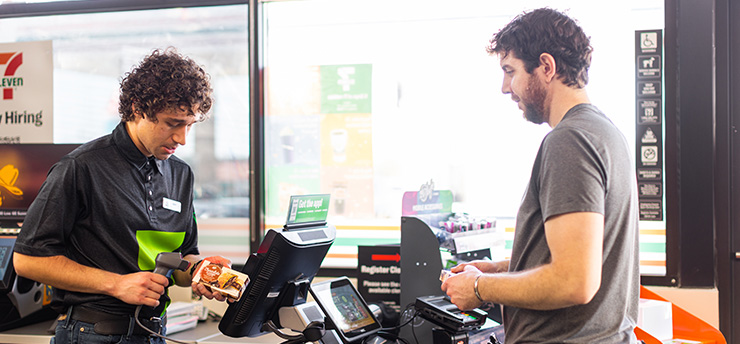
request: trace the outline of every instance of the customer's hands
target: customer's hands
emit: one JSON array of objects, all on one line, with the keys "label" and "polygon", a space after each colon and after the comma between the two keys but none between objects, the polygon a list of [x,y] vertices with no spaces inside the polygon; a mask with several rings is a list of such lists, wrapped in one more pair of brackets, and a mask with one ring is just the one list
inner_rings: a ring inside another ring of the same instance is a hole
[{"label": "customer's hands", "polygon": [[454,273],[458,273],[464,271],[466,266],[470,266],[474,267],[484,273],[494,273],[507,272],[509,265],[509,260],[496,261],[486,260],[478,260],[474,261],[460,264],[452,268],[450,271]]},{"label": "customer's hands", "polygon": [[450,270],[457,273],[450,276],[442,283],[441,288],[448,296],[451,302],[457,306],[460,310],[467,310],[475,308],[484,303],[479,300],[475,294],[474,287],[475,279],[480,275],[484,274],[472,264],[467,264],[456,270],[459,266]]}]

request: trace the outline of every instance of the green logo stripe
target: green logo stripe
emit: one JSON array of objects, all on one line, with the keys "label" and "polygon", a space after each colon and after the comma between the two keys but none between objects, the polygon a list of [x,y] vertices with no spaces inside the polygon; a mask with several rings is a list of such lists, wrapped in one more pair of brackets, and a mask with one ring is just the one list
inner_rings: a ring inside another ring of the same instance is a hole
[{"label": "green logo stripe", "polygon": [[[640,252],[647,253],[666,253],[666,243],[639,243],[640,248]],[[511,250],[513,247],[513,240],[506,240],[505,247],[507,250]]]},{"label": "green logo stripe", "polygon": [[155,267],[155,260],[157,255],[162,252],[172,252],[182,246],[185,236],[185,232],[164,232],[152,230],[138,230],[136,235],[139,246],[138,265],[141,270],[153,270]]},{"label": "green logo stripe", "polygon": [[401,240],[392,238],[383,238],[379,239],[375,238],[336,238],[333,245],[336,246],[354,246],[363,245],[367,246],[378,245],[386,245],[399,244]]}]

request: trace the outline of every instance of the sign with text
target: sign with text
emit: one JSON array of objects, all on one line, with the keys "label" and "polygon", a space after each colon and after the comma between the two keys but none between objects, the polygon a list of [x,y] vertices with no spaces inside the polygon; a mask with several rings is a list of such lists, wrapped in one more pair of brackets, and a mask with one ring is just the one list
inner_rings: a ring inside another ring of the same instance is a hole
[{"label": "sign with text", "polygon": [[312,223],[318,223],[325,222],[328,214],[329,202],[330,194],[318,194],[316,195],[309,195],[291,196],[289,207],[288,218],[285,225],[290,225]]},{"label": "sign with text", "polygon": [[358,290],[367,303],[374,303],[378,304],[383,303],[387,306],[401,312],[400,297],[400,275],[401,271],[400,262],[400,246],[396,245],[378,245],[376,246],[358,246]]},{"label": "sign with text", "polygon": [[635,38],[636,114],[636,160],[638,185],[639,217],[641,221],[663,221],[663,108],[662,93],[663,58],[662,41],[662,30],[635,31]]},{"label": "sign with text", "polygon": [[53,74],[52,41],[47,41],[4,43],[0,45],[0,144],[13,143],[53,143]]},{"label": "sign with text", "polygon": [[447,213],[451,212],[453,200],[452,192],[448,190],[442,190],[438,191],[434,189],[434,183],[432,179],[428,182],[423,184],[418,191],[410,192],[405,192],[402,199],[402,216],[413,215],[426,214]]},{"label": "sign with text", "polygon": [[354,65],[333,65],[321,66],[321,113],[372,113],[371,106],[372,102],[371,95],[372,65],[368,64],[358,64]]}]

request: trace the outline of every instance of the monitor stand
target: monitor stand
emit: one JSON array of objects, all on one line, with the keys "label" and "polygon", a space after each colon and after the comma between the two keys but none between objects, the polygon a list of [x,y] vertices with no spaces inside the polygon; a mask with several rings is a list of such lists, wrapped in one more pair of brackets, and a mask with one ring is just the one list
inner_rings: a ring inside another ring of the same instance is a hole
[{"label": "monitor stand", "polygon": [[[317,322],[324,325],[325,315],[316,302],[312,301],[298,305],[282,307],[279,310],[278,318],[281,326],[292,330],[299,333],[303,333],[311,326],[315,326]],[[326,344],[342,344],[341,340],[334,330],[327,329],[322,337],[317,341],[313,343]],[[283,333],[278,328],[272,327],[272,332],[284,339],[291,335]],[[291,343],[290,340],[284,343]]]}]

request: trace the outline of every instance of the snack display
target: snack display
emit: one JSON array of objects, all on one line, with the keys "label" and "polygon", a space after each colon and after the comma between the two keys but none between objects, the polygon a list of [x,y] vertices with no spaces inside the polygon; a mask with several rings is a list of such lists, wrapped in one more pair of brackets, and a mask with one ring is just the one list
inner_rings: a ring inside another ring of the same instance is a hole
[{"label": "snack display", "polygon": [[218,264],[214,264],[207,260],[203,260],[201,265],[193,277],[193,282],[202,284],[214,291],[216,291],[234,300],[239,300],[246,286],[249,282],[249,277],[245,274]]}]

